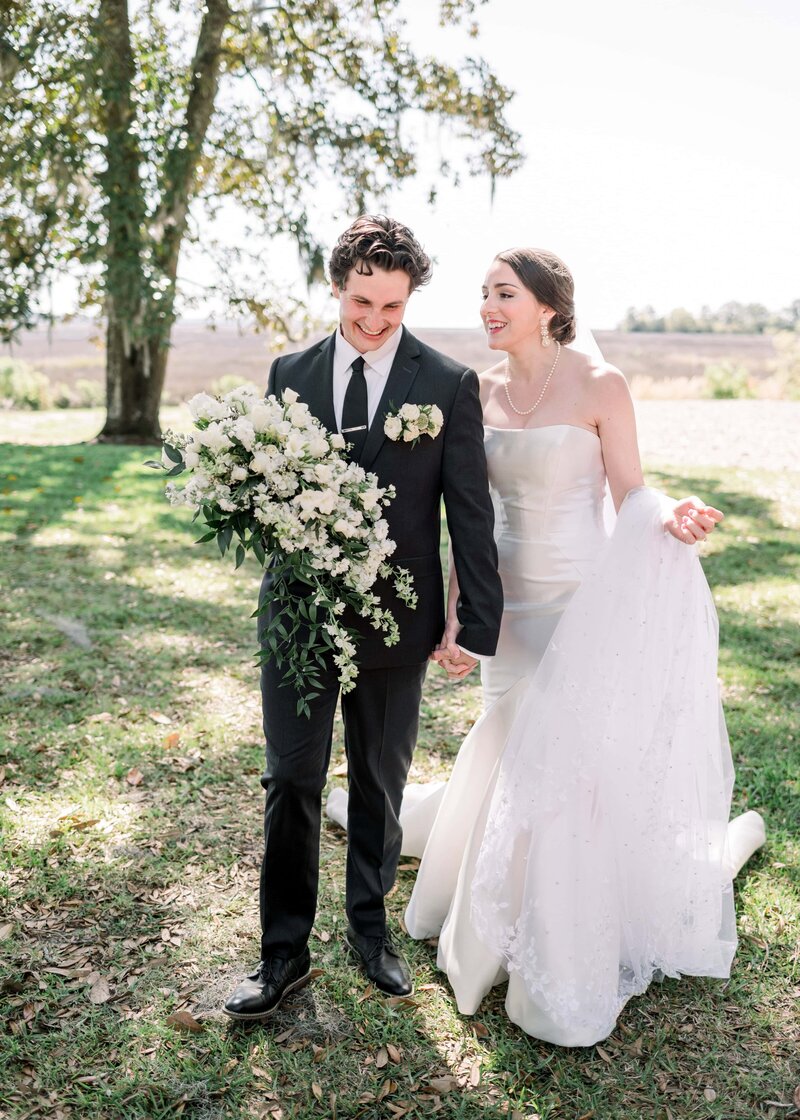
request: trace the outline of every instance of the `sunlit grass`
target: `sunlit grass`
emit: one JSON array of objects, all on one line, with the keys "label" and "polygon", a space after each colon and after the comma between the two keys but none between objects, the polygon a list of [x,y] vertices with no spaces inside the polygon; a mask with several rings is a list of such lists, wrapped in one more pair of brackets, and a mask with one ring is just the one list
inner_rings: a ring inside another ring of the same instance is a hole
[{"label": "sunlit grass", "polygon": [[[326,823],[321,843],[321,900],[311,947],[320,975],[264,1029],[231,1030],[219,1005],[256,956],[263,754],[253,618],[260,572],[249,562],[238,573],[209,546],[195,546],[196,527],[162,500],[162,479],[143,468],[141,448],[4,446],[0,477],[4,626],[0,683],[0,982],[7,1010],[0,1051],[0,1112],[108,1120],[191,1117],[212,1120],[257,1116],[304,1120],[442,1116],[448,1120],[579,1120],[774,1120],[787,1114],[794,1085],[800,900],[798,833],[800,661],[798,569],[800,478],[785,471],[648,463],[648,479],[672,493],[699,493],[727,511],[725,526],[706,548],[704,561],[721,619],[720,671],[737,774],[735,807],[763,810],[770,840],[736,883],[741,945],[730,982],[667,981],[631,1003],[602,1049],[560,1050],[522,1035],[504,1016],[502,987],[489,994],[474,1020],[459,1015],[430,945],[403,940],[418,981],[414,1006],[394,1006],[371,992],[343,950],[345,838]],[[431,672],[427,679],[412,780],[446,777],[463,737],[481,711],[477,679],[456,687]],[[414,882],[413,863],[406,864],[389,905],[395,930]],[[330,784],[345,783],[340,723],[337,719]],[[176,1010],[189,1011],[204,1028],[191,1035],[167,1021]],[[92,1004],[95,976],[108,983],[109,998]],[[400,1061],[380,1055],[391,1043]]]}]

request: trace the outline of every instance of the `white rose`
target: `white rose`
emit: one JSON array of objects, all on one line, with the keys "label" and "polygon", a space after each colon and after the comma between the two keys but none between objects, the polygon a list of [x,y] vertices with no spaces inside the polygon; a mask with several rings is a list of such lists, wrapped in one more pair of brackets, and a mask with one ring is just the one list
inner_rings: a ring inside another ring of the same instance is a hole
[{"label": "white rose", "polygon": [[402,422],[398,416],[390,416],[385,420],[384,429],[385,435],[392,440],[397,440],[400,436],[402,432]]},{"label": "white rose", "polygon": [[299,394],[295,391],[289,388],[288,388],[283,391],[282,396],[284,403],[291,405],[299,400]]},{"label": "white rose", "polygon": [[228,415],[228,409],[226,405],[206,393],[195,394],[188,403],[189,410],[195,419],[218,420]]},{"label": "white rose", "polygon": [[292,423],[300,427],[304,427],[309,419],[309,411],[307,405],[300,403],[296,403],[291,405],[288,411],[289,418]]},{"label": "white rose", "polygon": [[248,475],[246,468],[240,465],[236,465],[231,469],[230,476],[232,480],[240,482],[245,480]]},{"label": "white rose", "polygon": [[310,454],[315,457],[322,457],[326,455],[328,451],[328,443],[326,437],[321,434],[313,434],[308,441],[308,449]]},{"label": "white rose", "polygon": [[200,444],[206,446],[213,452],[218,453],[227,450],[232,446],[232,442],[228,435],[225,433],[218,422],[211,422],[207,428],[197,433],[194,440],[195,444]]},{"label": "white rose", "polygon": [[251,460],[249,466],[251,472],[265,475],[271,472],[272,466],[272,458],[265,450],[256,451]]},{"label": "white rose", "polygon": [[408,426],[403,434],[403,440],[406,442],[410,442],[418,438],[420,433],[416,426],[412,425]]},{"label": "white rose", "polygon": [[331,464],[325,463],[320,463],[315,465],[313,472],[315,479],[322,485],[329,486],[333,479],[333,468]]},{"label": "white rose", "polygon": [[263,400],[255,404],[249,413],[248,418],[255,432],[262,433],[266,431],[271,425],[273,420],[273,413],[271,408]]},{"label": "white rose", "polygon": [[309,442],[302,432],[292,431],[288,436],[285,446],[286,455],[297,456],[301,456],[309,449]]},{"label": "white rose", "polygon": [[240,418],[235,421],[230,430],[233,435],[248,451],[252,450],[255,440],[255,429],[253,425],[250,421],[243,418]]},{"label": "white rose", "polygon": [[376,488],[371,488],[364,491],[360,497],[365,508],[369,510],[378,506],[382,491]]},{"label": "white rose", "polygon": [[195,450],[188,448],[184,451],[184,462],[187,470],[192,470],[198,466],[199,462],[199,455]]},{"label": "white rose", "polygon": [[338,450],[344,449],[346,442],[343,436],[339,433],[331,434],[330,443],[332,447]]},{"label": "white rose", "polygon": [[407,403],[400,408],[399,413],[400,417],[413,422],[419,419],[420,413],[419,405]]},{"label": "white rose", "polygon": [[440,431],[443,424],[443,414],[441,410],[437,405],[431,406],[430,415],[431,420],[435,426],[436,434]]}]

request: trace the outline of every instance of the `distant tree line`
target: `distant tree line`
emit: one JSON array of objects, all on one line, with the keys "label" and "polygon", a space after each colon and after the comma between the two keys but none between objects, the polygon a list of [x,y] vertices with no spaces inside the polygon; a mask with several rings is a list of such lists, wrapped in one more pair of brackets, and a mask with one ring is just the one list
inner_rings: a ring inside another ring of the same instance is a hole
[{"label": "distant tree line", "polygon": [[618,330],[630,332],[721,333],[748,334],[760,334],[781,331],[800,331],[800,298],[781,311],[771,311],[762,304],[730,301],[715,310],[705,305],[697,315],[683,307],[677,308],[664,315],[658,315],[651,305],[639,309],[631,307],[618,325]]}]

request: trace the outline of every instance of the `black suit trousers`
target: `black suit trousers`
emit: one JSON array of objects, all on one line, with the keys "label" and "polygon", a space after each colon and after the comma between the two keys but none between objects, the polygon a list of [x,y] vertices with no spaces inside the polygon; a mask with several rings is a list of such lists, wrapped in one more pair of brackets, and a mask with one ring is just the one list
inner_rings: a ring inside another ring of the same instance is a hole
[{"label": "black suit trousers", "polygon": [[[318,891],[322,792],[325,787],[339,687],[335,671],[325,673],[319,696],[310,703],[311,717],[297,716],[295,690],[281,684],[281,673],[270,660],[263,666],[261,680],[267,765],[261,782],[266,791],[264,826],[265,847],[260,882],[261,958],[297,956],[307,944],[315,917]],[[346,910],[351,926],[363,936],[381,936],[385,930],[384,896],[394,885],[402,838],[398,815],[418,730],[420,698],[427,664],[360,670],[353,690],[341,696],[349,780]]]}]

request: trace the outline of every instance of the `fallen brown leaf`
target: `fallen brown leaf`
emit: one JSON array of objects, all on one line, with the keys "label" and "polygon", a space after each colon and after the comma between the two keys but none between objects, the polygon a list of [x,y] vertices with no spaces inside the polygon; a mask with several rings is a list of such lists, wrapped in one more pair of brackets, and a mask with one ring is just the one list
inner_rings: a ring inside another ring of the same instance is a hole
[{"label": "fallen brown leaf", "polygon": [[710,1087],[706,1087],[703,1092],[704,1098],[710,1103],[716,1100],[717,1094],[715,1090]]},{"label": "fallen brown leaf", "polygon": [[481,1076],[480,1063],[476,1061],[472,1063],[469,1075],[469,1083],[471,1087],[475,1088],[479,1086]]},{"label": "fallen brown leaf", "polygon": [[613,1060],[610,1054],[599,1045],[595,1047],[599,1057],[608,1064],[612,1064]]},{"label": "fallen brown leaf", "polygon": [[4,922],[0,924],[0,941],[10,938],[15,928],[13,922]]},{"label": "fallen brown leaf", "polygon": [[398,1086],[396,1082],[390,1079],[386,1079],[381,1085],[375,1097],[376,1101],[382,1101],[389,1095],[397,1091]]},{"label": "fallen brown leaf", "polygon": [[91,1003],[99,1005],[108,1001],[111,996],[108,980],[98,974],[91,984],[89,995],[89,999]]},{"label": "fallen brown leaf", "polygon": [[472,1027],[477,1038],[483,1039],[488,1038],[490,1033],[487,1027],[482,1022],[474,1022]]},{"label": "fallen brown leaf", "polygon": [[193,1033],[201,1033],[204,1029],[204,1025],[196,1020],[188,1011],[182,1010],[171,1013],[166,1020],[166,1024],[177,1030]]},{"label": "fallen brown leaf", "polygon": [[385,1047],[381,1047],[377,1053],[375,1060],[376,1068],[380,1069],[385,1068],[389,1060],[387,1049]]},{"label": "fallen brown leaf", "polygon": [[169,725],[172,721],[170,717],[160,712],[148,712],[149,717],[153,722],[164,725]]},{"label": "fallen brown leaf", "polygon": [[386,1046],[388,1057],[395,1065],[401,1062],[401,1051],[391,1043]]},{"label": "fallen brown leaf", "polygon": [[127,783],[134,787],[139,785],[143,780],[144,775],[138,767],[134,767],[126,774],[126,779]]},{"label": "fallen brown leaf", "polygon": [[321,1101],[323,1097],[323,1091],[321,1087],[317,1082],[313,1082],[311,1087],[313,1095],[317,1100]]},{"label": "fallen brown leaf", "polygon": [[434,1092],[445,1094],[451,1091],[457,1087],[457,1082],[454,1076],[448,1075],[447,1076],[430,1078],[427,1083],[425,1088]]},{"label": "fallen brown leaf", "polygon": [[180,741],[181,736],[179,731],[172,731],[166,735],[162,741],[162,746],[166,749],[172,749],[176,748]]},{"label": "fallen brown leaf", "polygon": [[795,1108],[800,1110],[800,1085],[794,1088],[792,1100]]},{"label": "fallen brown leaf", "polygon": [[387,1006],[400,1008],[415,1008],[419,1007],[419,1002],[408,996],[394,996],[386,998],[385,1002]]}]

